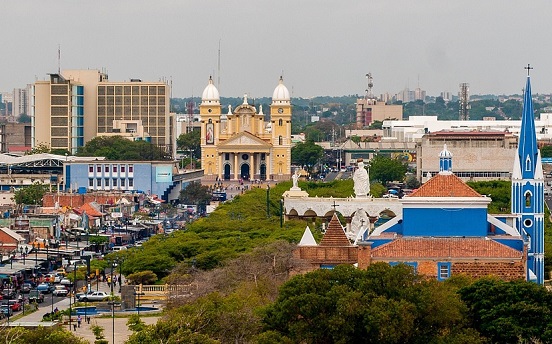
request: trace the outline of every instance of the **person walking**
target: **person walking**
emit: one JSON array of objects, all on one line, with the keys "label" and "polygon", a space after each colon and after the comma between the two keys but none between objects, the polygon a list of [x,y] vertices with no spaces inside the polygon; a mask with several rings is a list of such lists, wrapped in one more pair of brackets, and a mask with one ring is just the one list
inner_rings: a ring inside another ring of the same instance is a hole
[{"label": "person walking", "polygon": [[78,328],[82,327],[81,326],[82,319],[80,315],[78,315],[77,320]]}]

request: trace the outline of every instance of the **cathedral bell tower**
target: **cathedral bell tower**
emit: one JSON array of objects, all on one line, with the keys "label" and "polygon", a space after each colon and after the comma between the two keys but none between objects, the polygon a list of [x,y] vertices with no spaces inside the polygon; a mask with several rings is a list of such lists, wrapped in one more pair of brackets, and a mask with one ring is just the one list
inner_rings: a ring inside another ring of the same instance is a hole
[{"label": "cathedral bell tower", "polygon": [[218,170],[216,165],[218,160],[217,146],[220,135],[221,107],[219,93],[213,82],[212,77],[210,77],[209,82],[202,94],[202,101],[200,107],[201,133],[201,157],[202,167],[204,168],[205,174],[213,174]]},{"label": "cathedral bell tower", "polygon": [[516,227],[524,239],[528,249],[527,268],[527,279],[543,285],[544,280],[544,179],[540,151],[537,144],[529,72],[531,68],[528,64],[526,68],[528,72],[524,96],[523,111],[517,153],[516,152],[512,177],[511,202],[511,213],[517,215],[516,222]]},{"label": "cathedral bell tower", "polygon": [[289,180],[291,173],[291,119],[292,111],[289,91],[283,83],[283,79],[281,76],[279,82],[273,93],[272,102],[270,108],[272,142],[273,146],[272,157],[273,164],[271,174],[276,180]]}]

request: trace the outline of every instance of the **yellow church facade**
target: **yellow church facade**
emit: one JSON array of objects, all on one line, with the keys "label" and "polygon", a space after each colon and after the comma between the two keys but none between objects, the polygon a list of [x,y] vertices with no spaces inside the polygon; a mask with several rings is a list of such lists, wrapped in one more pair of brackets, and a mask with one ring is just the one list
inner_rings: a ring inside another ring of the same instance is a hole
[{"label": "yellow church facade", "polygon": [[201,160],[206,180],[289,180],[291,176],[291,120],[292,112],[289,92],[280,77],[279,83],[274,91],[270,108],[270,120],[266,121],[261,105],[258,110],[255,106],[249,104],[246,95],[243,103],[234,109],[228,106],[228,112],[223,115],[219,93],[211,78],[203,93],[200,107],[201,127]]}]

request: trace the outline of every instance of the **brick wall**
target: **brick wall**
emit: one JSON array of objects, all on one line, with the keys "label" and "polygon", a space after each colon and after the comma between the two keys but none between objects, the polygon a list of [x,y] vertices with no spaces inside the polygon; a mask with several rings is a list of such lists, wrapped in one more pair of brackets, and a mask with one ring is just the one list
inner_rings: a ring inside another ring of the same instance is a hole
[{"label": "brick wall", "polygon": [[[43,207],[55,207],[55,202],[59,200],[59,206],[61,207],[65,206],[66,207],[78,208],[87,203],[92,202],[96,202],[99,204],[114,204],[122,197],[121,193],[106,193],[68,194],[62,194],[50,193],[43,196]],[[126,199],[132,202],[132,197],[127,195]]]},{"label": "brick wall", "polygon": [[305,260],[312,264],[320,265],[323,264],[352,264],[357,263],[358,257],[357,252],[357,247],[353,246],[347,247],[341,247],[303,246],[298,248],[294,253],[296,258]]},{"label": "brick wall", "polygon": [[526,279],[525,264],[523,261],[510,261],[508,262],[456,262],[452,264],[452,275],[463,274],[477,278],[491,275],[496,276],[504,280]]},{"label": "brick wall", "polygon": [[358,268],[361,269],[366,269],[370,266],[372,258],[371,257],[371,245],[363,245],[358,247]]}]

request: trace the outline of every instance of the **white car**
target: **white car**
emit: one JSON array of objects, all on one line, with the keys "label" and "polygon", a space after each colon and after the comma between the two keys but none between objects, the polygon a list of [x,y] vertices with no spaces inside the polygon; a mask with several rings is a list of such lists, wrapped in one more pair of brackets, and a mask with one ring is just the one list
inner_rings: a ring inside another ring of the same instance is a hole
[{"label": "white car", "polygon": [[56,286],[53,292],[53,295],[56,296],[67,296],[68,294],[68,290],[63,286],[59,285],[57,286]]},{"label": "white car", "polygon": [[61,285],[71,285],[72,283],[69,279],[65,278],[63,278],[60,282]]},{"label": "white car", "polygon": [[97,291],[91,293],[82,295],[79,299],[79,301],[83,302],[92,301],[102,301],[110,296],[106,293],[101,291]]}]

